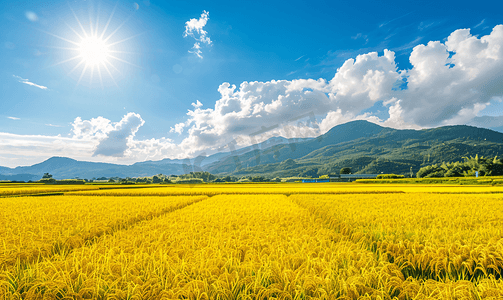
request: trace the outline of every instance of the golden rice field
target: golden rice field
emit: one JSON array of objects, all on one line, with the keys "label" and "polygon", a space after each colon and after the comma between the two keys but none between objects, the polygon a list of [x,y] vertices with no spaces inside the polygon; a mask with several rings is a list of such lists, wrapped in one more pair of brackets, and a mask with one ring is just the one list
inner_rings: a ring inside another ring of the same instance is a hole
[{"label": "golden rice field", "polygon": [[95,185],[93,190],[72,186],[61,195],[24,196],[4,186],[0,191],[0,299],[503,299],[503,188],[490,186],[444,186],[341,184],[248,184],[242,185],[169,186],[164,187],[104,190]]}]

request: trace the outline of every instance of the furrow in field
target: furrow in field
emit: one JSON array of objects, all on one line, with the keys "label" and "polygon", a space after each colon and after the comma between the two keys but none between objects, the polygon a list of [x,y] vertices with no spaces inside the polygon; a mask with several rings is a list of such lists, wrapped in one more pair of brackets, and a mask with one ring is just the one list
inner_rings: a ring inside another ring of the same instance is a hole
[{"label": "furrow in field", "polygon": [[348,240],[341,234],[322,226],[319,219],[282,195],[216,196],[172,213],[102,238],[96,243],[77,249],[68,255],[54,257],[15,271],[4,288],[5,292],[27,295],[94,298],[174,299],[354,299],[360,297],[397,296],[401,292],[395,286],[397,282],[403,282],[403,275],[395,265],[378,261],[373,253]]},{"label": "furrow in field", "polygon": [[126,228],[141,221],[151,219],[184,207],[207,198],[205,196],[189,197],[147,197],[143,198],[133,197],[115,197],[51,196],[49,197],[36,197],[4,198],[0,199],[0,221],[3,225],[0,229],[0,271],[11,268],[16,264],[22,264],[53,255],[61,255],[91,242],[102,235]]},{"label": "furrow in field", "polygon": [[399,266],[405,278],[420,280],[460,281],[466,280],[476,282],[485,279],[501,281],[503,269],[503,201],[497,197],[421,194],[409,194],[405,195],[369,195],[365,196],[359,195],[334,196],[304,195],[291,196],[292,200],[311,211],[315,215],[320,216],[327,226],[346,236],[352,241],[364,245],[382,258]]}]

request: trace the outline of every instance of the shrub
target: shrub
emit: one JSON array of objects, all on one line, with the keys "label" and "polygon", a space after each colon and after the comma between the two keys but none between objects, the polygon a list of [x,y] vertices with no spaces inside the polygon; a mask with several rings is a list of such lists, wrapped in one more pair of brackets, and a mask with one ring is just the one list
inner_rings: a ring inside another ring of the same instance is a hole
[{"label": "shrub", "polygon": [[377,176],[377,179],[398,179],[405,178],[405,176],[404,175],[390,174],[381,174]]}]

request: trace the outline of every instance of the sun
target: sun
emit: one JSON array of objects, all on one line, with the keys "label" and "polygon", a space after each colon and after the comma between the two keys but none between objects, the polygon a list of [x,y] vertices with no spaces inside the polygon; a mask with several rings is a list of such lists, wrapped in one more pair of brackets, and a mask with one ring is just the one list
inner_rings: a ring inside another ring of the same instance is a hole
[{"label": "sun", "polygon": [[[98,14],[93,18],[89,17],[89,23],[82,23],[73,9],[69,7],[76,21],[76,26],[71,26],[65,22],[64,23],[70,30],[71,37],[66,38],[46,31],[42,31],[64,42],[70,46],[60,47],[52,47],[69,51],[70,57],[53,65],[70,64],[68,76],[78,76],[77,87],[83,79],[88,78],[91,86],[98,76],[102,88],[104,88],[104,76],[108,76],[118,88],[114,75],[123,75],[115,64],[128,64],[138,68],[141,68],[127,60],[123,55],[136,53],[124,51],[124,42],[133,39],[142,33],[125,37],[119,33],[124,24],[131,18],[132,14],[114,27],[112,20],[116,11],[117,5],[112,11],[107,21],[100,23]],[[124,37],[122,39],[118,38],[120,36]]]},{"label": "sun", "polygon": [[109,48],[105,41],[96,36],[84,37],[80,42],[78,49],[80,56],[82,60],[87,66],[94,67],[98,67],[101,65],[106,63],[111,56]]}]

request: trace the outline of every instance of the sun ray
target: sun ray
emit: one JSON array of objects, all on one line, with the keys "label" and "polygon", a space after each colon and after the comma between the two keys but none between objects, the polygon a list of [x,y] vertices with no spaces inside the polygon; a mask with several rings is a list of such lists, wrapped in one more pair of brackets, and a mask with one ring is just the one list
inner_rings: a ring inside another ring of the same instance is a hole
[{"label": "sun ray", "polygon": [[72,57],[68,59],[62,61],[54,64],[49,67],[51,67],[66,63],[81,57],[82,56],[79,55]]},{"label": "sun ray", "polygon": [[126,51],[114,50],[110,50],[107,52],[111,53],[115,53],[128,54],[139,54],[139,52],[130,52]]},{"label": "sun ray", "polygon": [[68,42],[77,46],[79,46],[79,44],[77,42],[69,40],[69,39],[64,38],[52,33],[39,29],[37,29],[37,30],[52,36],[62,40]]},{"label": "sun ray", "polygon": [[82,71],[78,81],[76,85],[77,86],[79,85],[82,78],[85,73],[86,70],[88,66],[87,62],[86,65],[85,65],[83,70]]},{"label": "sun ray", "polygon": [[100,39],[103,39],[103,37],[109,25],[114,14],[118,4],[118,2],[117,2],[105,26],[101,35],[100,34]]},{"label": "sun ray", "polygon": [[100,4],[99,2],[98,4],[98,10],[96,20],[95,32],[93,34],[94,36],[98,36],[99,20]]},{"label": "sun ray", "polygon": [[107,60],[104,60],[104,62],[108,63],[112,68],[120,74],[122,75],[122,74],[119,69],[118,69],[111,63]]},{"label": "sun ray", "polygon": [[104,89],[104,88],[101,72],[101,67],[100,69],[99,65],[97,69],[100,81],[101,88]]},{"label": "sun ray", "polygon": [[115,80],[113,76],[105,63],[105,61],[101,63],[103,64],[103,65],[106,70],[114,83],[116,86],[117,88],[118,86],[118,85]]},{"label": "sun ray", "polygon": [[69,25],[67,24],[69,23],[64,22],[67,27],[75,33],[78,37],[78,38],[82,40],[83,38],[78,32]]},{"label": "sun ray", "polygon": [[129,62],[125,60],[119,58],[109,54],[106,56],[117,60],[122,62],[136,67],[141,69],[141,67],[135,64]]},{"label": "sun ray", "polygon": [[132,14],[124,20],[108,37],[104,39],[104,42],[107,42],[121,27],[131,18]]},{"label": "sun ray", "polygon": [[68,75],[70,74],[82,64],[84,63],[84,60],[82,60],[73,68],[72,68],[68,74]]},{"label": "sun ray", "polygon": [[86,38],[88,37],[87,33],[84,28],[82,24],[78,18],[74,11],[71,7],[70,5],[70,10],[72,11],[73,15],[75,18],[80,27],[84,34]]},{"label": "sun ray", "polygon": [[91,68],[90,81],[89,83],[92,84],[92,82],[94,74],[94,65],[91,65]]},{"label": "sun ray", "polygon": [[130,37],[124,39],[117,42],[116,42],[109,44],[107,45],[111,47],[113,46],[121,43],[134,38],[144,34],[146,32],[142,32],[142,33],[137,34]]},{"label": "sun ray", "polygon": [[80,49],[78,48],[63,47],[55,46],[42,46],[40,47],[49,48],[55,49],[68,50],[77,51]]}]

